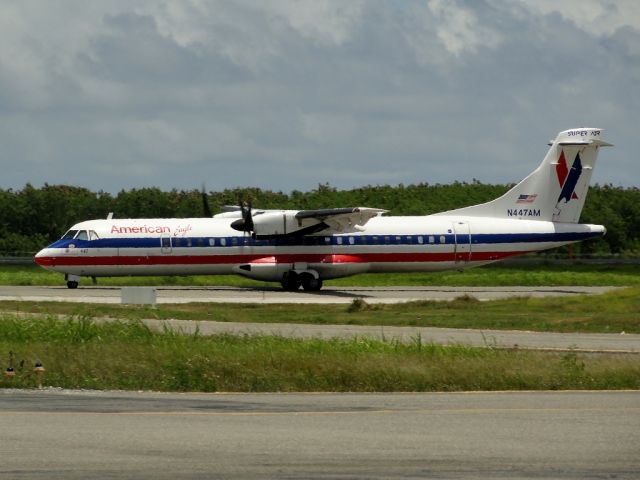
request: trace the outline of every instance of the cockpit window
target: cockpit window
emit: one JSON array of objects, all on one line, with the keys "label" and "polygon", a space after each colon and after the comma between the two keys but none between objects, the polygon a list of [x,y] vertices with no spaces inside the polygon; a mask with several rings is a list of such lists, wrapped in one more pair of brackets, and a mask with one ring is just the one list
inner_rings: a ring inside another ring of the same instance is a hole
[{"label": "cockpit window", "polygon": [[88,236],[87,231],[86,231],[83,230],[79,231],[75,238],[75,239],[80,240],[88,240]]},{"label": "cockpit window", "polygon": [[66,239],[71,239],[75,237],[75,236],[78,232],[78,230],[70,230],[61,238]]},{"label": "cockpit window", "polygon": [[90,232],[89,230],[89,240],[98,240],[99,238],[99,237],[96,232],[91,230]]}]

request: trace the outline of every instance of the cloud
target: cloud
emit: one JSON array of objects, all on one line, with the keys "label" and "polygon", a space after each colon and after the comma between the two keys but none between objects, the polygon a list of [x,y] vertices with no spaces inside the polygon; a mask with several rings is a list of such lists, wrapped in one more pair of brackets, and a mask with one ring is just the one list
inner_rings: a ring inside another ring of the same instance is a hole
[{"label": "cloud", "polygon": [[572,22],[575,27],[584,31],[591,35],[602,36],[608,36],[614,34],[618,29],[629,26],[636,29],[640,29],[640,4],[634,0],[566,0],[559,2],[552,0],[519,0],[523,8],[533,15],[558,15]]},{"label": "cloud", "polygon": [[322,181],[342,188],[372,183],[446,182],[476,178],[488,182],[514,182],[533,170],[544,154],[546,141],[561,130],[581,125],[606,128],[617,149],[605,151],[594,181],[631,185],[640,173],[631,141],[640,122],[640,11],[635,2],[587,0],[561,2],[484,0],[471,2],[360,0],[181,1],[121,0],[102,2],[25,0],[7,5],[0,19],[0,160],[3,171],[0,187],[20,187],[25,183],[68,183],[112,191],[138,186],[193,188],[205,181],[212,190],[244,185],[286,190],[313,188]]},{"label": "cloud", "polygon": [[481,23],[473,9],[462,6],[455,2],[440,0],[431,0],[428,5],[430,11],[433,15],[438,38],[444,45],[447,51],[457,56],[466,51],[476,53],[479,48],[496,48],[502,40],[501,35],[494,29]]}]

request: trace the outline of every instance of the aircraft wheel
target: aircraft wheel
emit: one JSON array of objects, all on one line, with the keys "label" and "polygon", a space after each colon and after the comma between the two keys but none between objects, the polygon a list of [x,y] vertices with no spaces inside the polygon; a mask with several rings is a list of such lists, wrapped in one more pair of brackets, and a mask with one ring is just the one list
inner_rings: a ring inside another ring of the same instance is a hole
[{"label": "aircraft wheel", "polygon": [[316,277],[309,273],[301,274],[301,282],[302,286],[305,291],[319,291],[322,287],[322,280]]},{"label": "aircraft wheel", "polygon": [[296,291],[300,288],[301,284],[301,280],[296,272],[286,272],[283,276],[281,283],[283,289],[289,291]]},{"label": "aircraft wheel", "polygon": [[67,287],[70,289],[76,289],[78,286],[78,282],[76,281],[67,281]]}]

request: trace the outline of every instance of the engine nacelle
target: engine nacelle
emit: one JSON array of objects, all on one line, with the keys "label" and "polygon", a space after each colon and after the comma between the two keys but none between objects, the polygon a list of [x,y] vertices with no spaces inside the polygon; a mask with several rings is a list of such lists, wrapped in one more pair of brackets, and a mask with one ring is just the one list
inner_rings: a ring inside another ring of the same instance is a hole
[{"label": "engine nacelle", "polygon": [[296,211],[290,211],[284,210],[276,212],[267,212],[253,216],[253,231],[256,236],[261,237],[268,236],[287,235],[321,223],[318,219],[304,219],[300,220],[295,217]]}]

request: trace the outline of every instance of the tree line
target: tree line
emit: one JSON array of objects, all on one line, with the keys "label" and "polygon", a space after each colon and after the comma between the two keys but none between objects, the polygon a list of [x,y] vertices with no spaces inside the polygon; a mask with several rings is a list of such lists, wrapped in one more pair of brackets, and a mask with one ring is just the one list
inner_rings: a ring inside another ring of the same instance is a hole
[{"label": "tree line", "polygon": [[[114,195],[103,191],[94,192],[82,187],[46,184],[39,189],[28,184],[20,190],[0,189],[0,255],[26,255],[35,252],[58,238],[73,224],[83,220],[105,218],[112,211],[114,218],[173,218],[203,217],[202,193],[197,190],[162,190],[158,188],[146,188],[123,190]],[[472,183],[396,185],[368,186],[341,191],[325,183],[308,192],[294,191],[287,193],[256,188],[241,188],[205,193],[213,213],[220,212],[223,205],[237,205],[240,199],[251,200],[254,208],[277,209],[310,209],[355,206],[364,206],[388,209],[390,215],[424,215],[489,201],[505,193],[512,185],[496,185],[484,184],[474,180]],[[606,255],[611,254],[635,255],[640,252],[640,189],[633,187],[626,188],[609,185],[595,185],[590,188],[580,222],[606,225],[607,231],[606,237],[576,245],[571,253]]]}]

